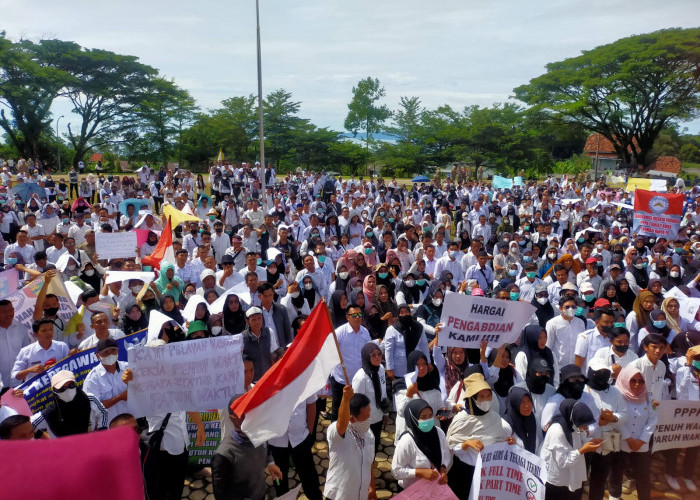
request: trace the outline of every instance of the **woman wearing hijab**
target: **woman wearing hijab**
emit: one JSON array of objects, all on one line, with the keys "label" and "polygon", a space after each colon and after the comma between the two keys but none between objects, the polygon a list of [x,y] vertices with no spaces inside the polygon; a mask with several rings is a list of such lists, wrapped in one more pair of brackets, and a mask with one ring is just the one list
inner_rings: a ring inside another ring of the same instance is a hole
[{"label": "woman wearing hijab", "polygon": [[391,403],[387,397],[385,368],[382,365],[382,354],[381,350],[375,342],[369,342],[363,346],[361,350],[362,368],[356,372],[352,380],[352,387],[356,394],[364,394],[370,401],[370,428],[375,438],[375,455],[378,450],[385,411],[386,412],[391,409]]},{"label": "woman wearing hijab", "polygon": [[584,391],[587,380],[578,366],[573,364],[562,367],[560,375],[560,382],[555,394],[549,398],[546,405],[541,411],[541,428],[546,431],[548,426],[556,415],[559,409],[559,404],[565,399],[572,399],[579,400],[586,404],[591,409],[595,409],[595,402],[593,397]]},{"label": "woman wearing hijab", "polygon": [[347,299],[347,295],[344,289],[342,288],[332,292],[330,303],[330,307],[331,317],[333,321],[333,326],[336,328],[347,322],[345,311],[349,303]]},{"label": "woman wearing hijab", "polygon": [[559,412],[552,422],[547,432],[539,456],[547,463],[548,477],[545,487],[545,500],[580,500],[583,490],[583,482],[587,480],[586,463],[584,454],[596,451],[602,444],[602,439],[595,439],[588,441],[586,438],[588,426],[594,423],[595,419],[591,410],[585,403],[572,399],[565,399],[559,406]]},{"label": "woman wearing hijab", "polygon": [[392,474],[398,481],[400,486],[405,489],[420,479],[425,479],[429,481],[436,481],[440,484],[446,484],[450,467],[452,462],[452,454],[448,446],[444,432],[436,426],[432,408],[425,400],[411,400],[404,410],[404,419],[406,423],[406,430],[398,440],[392,460]]},{"label": "woman wearing hijab", "polygon": [[628,267],[627,268],[625,275],[629,283],[631,289],[636,293],[638,293],[642,290],[647,289],[649,282],[649,276],[646,268],[647,262],[640,256],[632,254],[632,266]]},{"label": "woman wearing hijab", "polygon": [[416,311],[415,315],[416,319],[423,327],[427,337],[431,340],[435,337],[435,327],[440,321],[442,310],[444,292],[441,287],[441,282],[435,281],[430,284],[430,290],[425,300]]},{"label": "woman wearing hijab", "polygon": [[666,315],[667,326],[678,333],[687,331],[689,328],[689,322],[679,314],[680,308],[679,301],[673,297],[668,297],[662,302],[661,309]]},{"label": "woman wearing hijab", "polygon": [[[537,357],[545,359],[554,372],[558,371],[558,366],[550,348],[546,346],[547,338],[547,334],[545,328],[538,325],[528,325],[523,331],[519,349],[516,353],[514,362],[515,368],[521,379],[525,379],[530,361]],[[554,377],[552,376],[549,381],[551,385],[554,381]]]},{"label": "woman wearing hijab", "polygon": [[603,446],[591,455],[589,488],[589,500],[603,500],[606,482],[609,486],[609,492],[610,498],[620,498],[622,491],[621,485],[623,468],[618,466],[621,462],[620,437],[620,426],[626,406],[625,402],[619,390],[614,386],[610,386],[611,370],[601,358],[595,358],[588,363],[588,381],[584,390],[594,398],[595,407],[591,408],[598,417],[596,429],[592,435],[603,439]]},{"label": "woman wearing hijab", "polygon": [[478,455],[486,446],[499,442],[508,441],[510,445],[515,443],[515,439],[511,436],[512,430],[493,407],[493,397],[491,388],[480,373],[475,373],[470,375],[464,380],[463,409],[455,415],[449,427],[447,435],[447,442],[450,448],[455,454],[452,468],[448,476],[448,483],[450,487],[460,500],[469,498],[472,481],[474,477],[474,469]]},{"label": "woman wearing hijab", "polygon": [[333,294],[332,293],[337,290],[341,290],[347,293],[347,288],[350,274],[348,270],[347,266],[338,261],[336,267],[335,279],[329,288],[329,293]]},{"label": "woman wearing hijab", "polygon": [[[670,345],[673,340],[678,333],[678,332],[669,327],[665,312],[659,309],[653,309],[650,313],[650,323],[645,327],[640,329],[637,336],[637,340],[639,344],[641,346],[644,338],[651,333],[657,333],[663,335],[669,345]],[[640,346],[640,350],[636,353],[640,356],[644,355],[644,349]]]},{"label": "woman wearing hijab", "polygon": [[535,293],[530,303],[536,308],[535,313],[538,320],[538,324],[543,328],[545,327],[547,322],[555,316],[555,311],[549,299],[549,294],[545,285],[539,285],[535,287]]},{"label": "woman wearing hijab", "polygon": [[283,296],[287,289],[287,281],[284,275],[284,267],[282,263],[282,254],[278,254],[276,258],[269,263],[266,269],[267,277],[266,281],[273,286],[275,293],[274,298],[278,301],[279,296]]},{"label": "woman wearing hijab", "polygon": [[370,274],[364,278],[363,283],[363,292],[365,296],[365,310],[369,311],[370,307],[375,303],[376,281],[376,277]]},{"label": "woman wearing hijab", "polygon": [[648,291],[642,291],[636,298],[632,307],[632,311],[626,316],[626,327],[630,334],[630,345],[633,352],[637,352],[638,348],[641,344],[637,339],[639,331],[651,324],[651,318],[650,314],[655,306],[655,302],[653,294]]},{"label": "woman wearing hijab", "polygon": [[637,296],[630,288],[628,280],[621,276],[617,278],[616,283],[617,296],[618,302],[623,309],[628,313],[633,310],[633,306]]},{"label": "woman wearing hijab", "polygon": [[508,394],[505,403],[505,414],[503,418],[512,430],[512,434],[517,444],[533,454],[539,454],[543,439],[543,434],[537,423],[534,413],[534,407],[530,393],[527,389],[520,387],[514,387]]},{"label": "woman wearing hijab", "polygon": [[[418,307],[421,303],[422,295],[420,288],[417,284],[416,273],[410,271],[404,275],[400,285],[396,294],[396,300],[397,304],[401,304],[406,303],[412,306]],[[427,284],[423,285],[427,287]]]},{"label": "woman wearing hijab", "polygon": [[159,276],[155,283],[158,290],[161,295],[170,295],[176,302],[179,300],[180,296],[184,289],[184,284],[182,280],[175,275],[174,264],[167,262],[162,262]]},{"label": "woman wearing hijab", "polygon": [[384,340],[387,374],[390,379],[401,378],[410,371],[408,359],[411,354],[418,349],[425,357],[429,352],[428,343],[421,324],[416,321],[412,316],[409,308],[405,303],[398,308],[398,319],[394,324],[387,328],[386,334]]},{"label": "woman wearing hijab", "polygon": [[185,325],[185,321],[180,311],[177,307],[174,297],[171,295],[166,294],[161,297],[160,304],[160,312],[167,316],[181,325]]},{"label": "woman wearing hijab", "polygon": [[620,391],[625,401],[626,407],[621,428],[621,440],[620,445],[624,459],[636,482],[637,495],[640,500],[650,500],[650,465],[651,461],[650,446],[650,441],[657,422],[657,412],[648,393],[643,374],[632,364],[620,370],[615,387]]},{"label": "woman wearing hijab", "polygon": [[664,297],[662,291],[662,287],[661,282],[658,278],[654,278],[649,280],[648,285],[648,290],[653,294],[656,307],[660,307],[663,301]]},{"label": "woman wearing hijab", "polygon": [[421,399],[426,401],[432,409],[437,424],[439,425],[438,411],[446,409],[445,397],[441,389],[441,380],[439,372],[429,360],[427,356],[417,349],[408,356],[408,371],[414,375],[410,380],[405,376],[407,388],[395,393],[395,399],[397,415],[396,420],[395,442],[399,439],[406,429],[406,423],[403,417],[405,409],[409,402],[414,399]]},{"label": "woman wearing hijab", "polygon": [[516,384],[523,381],[511,363],[511,350],[504,345],[497,349],[492,349],[488,357],[488,362],[489,366],[488,371],[489,376],[488,381],[499,401],[500,414],[502,417],[506,409],[505,401],[511,388]]},{"label": "woman wearing hijab", "polygon": [[316,305],[321,300],[321,296],[318,290],[315,282],[310,275],[303,275],[299,281],[299,287],[302,293],[301,294],[308,304],[310,309],[313,309]]},{"label": "woman wearing hijab", "polygon": [[222,335],[233,335],[240,334],[246,327],[245,313],[238,295],[234,294],[230,294],[226,297],[222,312],[223,326]]},{"label": "woman wearing hijab", "polygon": [[387,264],[379,263],[381,264],[376,265],[375,268],[376,281],[377,287],[382,286],[386,287],[390,296],[393,297],[395,296],[395,286],[391,275],[389,272]]},{"label": "woman wearing hijab", "polygon": [[668,291],[675,287],[679,287],[684,285],[682,276],[683,274],[681,266],[677,264],[673,264],[670,268],[668,274],[665,276],[661,277],[661,284],[664,290]]},{"label": "woman wearing hijab", "polygon": [[141,309],[135,302],[130,305],[126,306],[124,315],[122,321],[121,329],[126,336],[136,332],[144,329],[148,327],[148,319]]},{"label": "woman wearing hijab", "polygon": [[292,280],[287,289],[286,295],[281,299],[280,304],[286,307],[290,323],[294,321],[298,316],[310,314],[310,307],[303,294],[301,293],[299,283]]},{"label": "woman wearing hijab", "polygon": [[529,360],[524,382],[520,382],[515,386],[525,388],[530,392],[535,410],[535,414],[539,428],[545,428],[542,424],[542,413],[549,399],[556,394],[556,389],[549,383],[552,376],[553,369],[550,363],[546,359],[536,356]]},{"label": "woman wearing hijab", "polygon": [[372,274],[372,269],[368,266],[366,262],[366,258],[364,253],[357,252],[354,263],[355,265],[355,275],[364,281],[366,277]]},{"label": "woman wearing hijab", "polygon": [[396,303],[386,286],[382,285],[378,285],[375,291],[375,305],[378,313],[381,320],[381,324],[379,338],[384,338],[387,328],[398,316],[398,309]]}]

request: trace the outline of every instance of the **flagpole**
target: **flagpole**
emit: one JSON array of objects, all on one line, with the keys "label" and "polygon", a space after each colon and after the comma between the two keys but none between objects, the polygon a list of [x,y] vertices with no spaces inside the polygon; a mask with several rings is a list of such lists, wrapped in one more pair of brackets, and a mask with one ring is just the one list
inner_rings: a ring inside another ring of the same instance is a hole
[{"label": "flagpole", "polygon": [[324,303],[330,324],[332,327],[332,332],[336,347],[339,357],[344,376],[345,377],[346,385],[351,385],[351,381],[348,376],[339,344],[335,330],[334,324],[325,298],[322,298],[322,302]]},{"label": "flagpole", "polygon": [[266,211],[267,206],[266,199],[265,172],[264,134],[263,117],[262,77],[261,62],[260,24],[259,19],[259,0],[256,0],[256,13],[257,35],[257,66],[258,88],[259,125],[260,153],[261,175],[261,194],[263,211]]}]

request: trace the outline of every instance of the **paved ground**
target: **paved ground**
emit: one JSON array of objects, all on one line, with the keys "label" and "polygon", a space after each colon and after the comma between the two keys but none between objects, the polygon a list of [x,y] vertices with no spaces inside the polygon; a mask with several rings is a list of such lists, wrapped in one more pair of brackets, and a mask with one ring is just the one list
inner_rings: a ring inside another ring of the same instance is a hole
[{"label": "paved ground", "polygon": [[[394,449],[394,425],[393,421],[383,429],[379,450],[376,456],[377,464],[375,471],[376,483],[379,499],[388,499],[397,493],[397,483],[391,474],[391,459]],[[664,464],[663,459],[656,458],[652,464],[652,499],[688,500],[700,500],[700,493],[693,494],[687,491],[682,483],[683,490],[679,492],[672,491],[664,479]],[[192,500],[215,500],[210,479],[210,470],[207,468],[194,474],[186,480],[183,497]],[[313,448],[316,466],[319,473],[321,486],[323,486],[328,465],[328,448],[325,433],[330,421],[321,419],[316,437],[317,441]],[[298,476],[290,468],[290,488],[296,487],[298,483]],[[636,491],[629,494],[623,494],[623,500],[634,500],[638,499]],[[695,475],[695,483],[700,486],[700,463]],[[269,481],[268,498],[274,498],[274,489]],[[306,500],[306,496],[302,495],[298,498]],[[588,495],[584,494],[583,500],[587,500]]]}]

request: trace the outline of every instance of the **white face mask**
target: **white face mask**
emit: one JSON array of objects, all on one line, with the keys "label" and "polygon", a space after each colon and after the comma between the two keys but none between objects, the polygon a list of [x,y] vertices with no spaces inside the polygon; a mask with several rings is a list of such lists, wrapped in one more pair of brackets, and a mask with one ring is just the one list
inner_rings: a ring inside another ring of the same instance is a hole
[{"label": "white face mask", "polygon": [[141,290],[143,287],[139,285],[135,285],[131,287],[130,288],[130,289],[133,293],[138,294]]},{"label": "white face mask", "polygon": [[568,307],[562,310],[562,315],[566,317],[571,318],[574,316],[575,312],[576,309],[573,307]]},{"label": "white face mask", "polygon": [[411,288],[415,285],[415,281],[413,280],[406,280],[405,283],[407,287]]},{"label": "white face mask", "polygon": [[477,402],[476,405],[479,409],[485,412],[487,412],[491,409],[492,401],[488,400],[484,400],[486,401]]},{"label": "white face mask", "polygon": [[350,425],[352,426],[356,433],[362,436],[364,435],[368,432],[370,428],[370,424],[369,419],[361,422],[355,421],[357,422],[351,422]]},{"label": "white face mask", "polygon": [[598,244],[597,246],[596,244],[596,249],[599,251],[603,250],[603,246],[602,244]]},{"label": "white face mask", "polygon": [[543,305],[547,303],[549,299],[546,297],[539,297],[536,299],[539,304]]},{"label": "white face mask", "polygon": [[553,252],[550,252],[548,255],[550,259],[555,259],[557,257],[557,253]]},{"label": "white face mask", "polygon": [[671,271],[670,274],[671,277],[675,278],[679,277],[680,273],[677,271]]},{"label": "white face mask", "polygon": [[91,277],[95,274],[95,271],[93,270],[86,270],[85,272],[86,276]]},{"label": "white face mask", "polygon": [[67,264],[67,269],[71,271],[75,270],[76,269],[76,265],[74,264],[69,264],[68,266]]},{"label": "white face mask", "polygon": [[290,293],[290,296],[293,298],[298,298],[300,294],[299,290],[294,292]]},{"label": "white face mask", "polygon": [[308,291],[312,290],[313,288],[313,284],[311,283],[305,283],[304,285],[304,289]]},{"label": "white face mask", "polygon": [[643,264],[634,264],[634,267],[640,270],[644,268]]},{"label": "white face mask", "polygon": [[432,301],[435,306],[438,307],[442,304],[442,299],[438,298],[433,298]]},{"label": "white face mask", "polygon": [[211,331],[212,335],[217,336],[221,333],[222,329],[222,326],[213,326],[211,329]]},{"label": "white face mask", "polygon": [[107,356],[101,357],[100,356],[100,360],[102,364],[106,366],[110,366],[116,363],[119,356],[115,354]]},{"label": "white face mask", "polygon": [[71,388],[59,393],[55,393],[56,396],[62,401],[67,403],[72,401],[75,397],[77,392],[77,388]]},{"label": "white face mask", "polygon": [[346,271],[344,272],[339,272],[338,274],[339,276],[342,280],[346,280],[348,278],[349,274],[350,273]]}]

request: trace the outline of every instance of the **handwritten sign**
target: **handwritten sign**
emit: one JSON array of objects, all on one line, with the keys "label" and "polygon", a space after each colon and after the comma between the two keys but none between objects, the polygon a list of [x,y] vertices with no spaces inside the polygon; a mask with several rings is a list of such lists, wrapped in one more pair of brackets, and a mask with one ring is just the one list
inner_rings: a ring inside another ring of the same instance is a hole
[{"label": "handwritten sign", "polygon": [[[15,319],[28,329],[30,330],[33,322],[33,316],[38,295],[45,282],[45,275],[41,275],[19,290],[14,291],[1,297],[11,301],[13,305],[15,314]],[[49,284],[47,292],[57,296],[59,303],[58,317],[66,324],[76,312],[75,306],[67,291],[63,282],[59,279],[53,279]]]},{"label": "handwritten sign", "polygon": [[700,446],[700,401],[663,400],[657,409],[658,420],[653,437],[653,452],[676,448],[689,448]]},{"label": "handwritten sign", "polygon": [[545,484],[547,480],[547,469],[544,460],[517,445],[509,445],[505,442],[484,447],[477,459],[469,500],[545,500]]},{"label": "handwritten sign", "polygon": [[242,336],[228,336],[224,337],[191,340],[154,347],[137,347],[128,351],[129,364],[135,376],[128,388],[128,397],[129,405],[134,414],[154,415],[177,411],[204,411],[209,409],[226,407],[231,397],[244,392],[244,370],[241,352],[242,348]]},{"label": "handwritten sign", "polygon": [[516,301],[505,301],[477,296],[470,296],[459,293],[448,293],[445,298],[440,322],[444,325],[439,334],[439,345],[448,347],[479,348],[481,341],[486,340],[492,347],[499,347],[505,343],[511,343],[515,342],[535,311],[535,307],[526,302]]},{"label": "handwritten sign", "polygon": [[137,236],[135,232],[131,231],[129,232],[107,233],[100,232],[95,234],[95,241],[96,251],[100,259],[107,259],[133,257],[137,255],[136,251],[137,247]]},{"label": "handwritten sign", "polygon": [[455,500],[458,498],[447,484],[439,484],[438,481],[431,481],[424,479],[420,479],[412,484],[412,485],[397,495],[393,497],[396,500],[423,500],[427,499],[436,500]]}]

